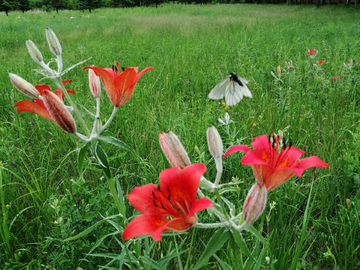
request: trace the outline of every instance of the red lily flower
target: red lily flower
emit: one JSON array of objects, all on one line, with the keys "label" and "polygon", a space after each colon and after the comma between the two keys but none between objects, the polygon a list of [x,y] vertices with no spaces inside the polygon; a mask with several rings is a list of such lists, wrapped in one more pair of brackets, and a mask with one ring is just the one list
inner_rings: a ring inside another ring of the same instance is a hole
[{"label": "red lily flower", "polygon": [[324,60],[320,60],[315,62],[320,65],[321,65],[326,61]]},{"label": "red lily flower", "polygon": [[334,81],[336,81],[340,78],[338,77],[332,77],[333,82]]},{"label": "red lily flower", "polygon": [[144,69],[137,75],[138,67],[130,67],[126,69],[120,73],[119,68],[119,63],[117,63],[117,72],[110,68],[103,68],[92,66],[85,67],[82,69],[86,69],[90,68],[94,70],[95,74],[101,78],[108,96],[115,107],[119,107],[125,103],[131,96],[138,80],[146,71],[153,69],[153,67],[149,67]]},{"label": "red lily flower", "polygon": [[252,165],[253,171],[256,178],[259,183],[260,184],[264,183],[268,191],[272,190],[289,179],[295,174],[300,177],[305,170],[311,167],[324,167],[329,168],[329,165],[315,156],[308,157],[301,160],[299,159],[305,152],[295,147],[284,145],[278,154],[278,149],[280,137],[278,136],[272,138],[276,141],[276,148],[275,143],[271,143],[269,139],[266,135],[261,135],[263,136],[256,137],[252,143],[253,151],[247,146],[243,145],[238,145],[231,148],[225,153],[225,157],[234,152],[239,151],[243,151],[247,154],[242,158],[241,163],[244,165]]},{"label": "red lily flower", "polygon": [[[20,101],[14,104],[14,107],[17,107],[17,113],[24,111],[37,114],[38,115],[49,120],[54,121],[52,117],[50,115],[48,110],[44,104],[43,100],[39,99],[35,99],[35,102],[27,100],[23,101]],[[42,97],[44,89],[45,90],[47,90],[51,91],[51,88],[47,85],[36,85],[35,87]],[[53,93],[56,94],[62,101],[64,97],[61,88],[59,88]],[[70,80],[66,80],[62,82],[64,86],[65,85],[70,82],[72,81]],[[76,93],[72,90],[67,90],[68,93]]]},{"label": "red lily flower", "polygon": [[312,49],[314,50],[305,51],[311,55],[312,55],[318,50],[316,49]]},{"label": "red lily flower", "polygon": [[[177,167],[166,169],[160,173],[159,178],[160,186],[151,183],[140,187],[135,187],[127,197],[134,208],[142,214],[133,219],[126,227],[123,233],[123,237],[124,241],[134,237],[151,234],[151,237],[156,241],[160,241],[162,233],[168,231],[184,231],[188,229],[193,225],[197,223],[197,218],[196,213],[214,205],[207,197],[196,199],[197,190],[199,186],[200,179],[207,168],[202,164],[192,164],[179,171]],[[167,219],[166,216],[173,217],[173,219]]]}]

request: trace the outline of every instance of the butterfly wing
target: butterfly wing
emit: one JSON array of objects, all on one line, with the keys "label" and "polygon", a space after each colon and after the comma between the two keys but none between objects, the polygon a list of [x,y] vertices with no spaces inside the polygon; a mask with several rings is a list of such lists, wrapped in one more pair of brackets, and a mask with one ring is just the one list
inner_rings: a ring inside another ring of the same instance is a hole
[{"label": "butterfly wing", "polygon": [[230,81],[225,90],[225,97],[226,105],[229,106],[233,106],[240,102],[243,98],[244,97],[248,97],[252,98],[252,94],[248,88],[247,89],[246,83],[248,83],[248,81],[238,76],[238,78],[241,82],[244,85],[242,86],[237,82],[233,80]]},{"label": "butterfly wing", "polygon": [[210,99],[217,100],[221,99],[225,97],[225,91],[227,86],[231,81],[229,80],[230,76],[227,76],[221,80],[210,92],[208,95],[209,100]]}]

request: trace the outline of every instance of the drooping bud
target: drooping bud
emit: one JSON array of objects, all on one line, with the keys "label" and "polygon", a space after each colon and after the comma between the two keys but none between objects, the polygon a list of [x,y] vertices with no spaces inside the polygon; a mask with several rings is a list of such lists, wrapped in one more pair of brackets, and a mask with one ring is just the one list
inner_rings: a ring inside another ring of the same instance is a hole
[{"label": "drooping bud", "polygon": [[191,164],[190,160],[186,151],[178,138],[173,132],[167,130],[166,135],[166,142],[174,160],[179,168],[181,169]]},{"label": "drooping bud", "polygon": [[101,92],[101,87],[100,80],[98,76],[96,76],[95,71],[94,73],[93,69],[89,68],[88,71],[89,83],[89,87],[92,94],[95,98],[99,97]]},{"label": "drooping bud", "polygon": [[49,28],[47,26],[46,31],[46,36],[49,46],[50,49],[54,55],[59,56],[62,54],[62,48],[60,43],[57,37],[53,31]]},{"label": "drooping bud", "polygon": [[267,200],[267,190],[265,184],[256,182],[257,183],[252,186],[247,195],[243,208],[243,216],[246,223],[250,225],[251,224],[255,222],[262,213],[265,208]]},{"label": "drooping bud", "polygon": [[43,58],[41,53],[37,47],[31,40],[27,39],[26,42],[26,46],[31,57],[36,63],[41,64],[39,63],[43,62]]},{"label": "drooping bud", "polygon": [[213,126],[209,126],[207,130],[207,139],[209,150],[213,157],[216,158],[222,158],[223,154],[223,144],[219,133],[217,129]]},{"label": "drooping bud", "polygon": [[74,120],[70,112],[68,111],[63,102],[57,95],[52,92],[48,90],[44,90],[42,95],[45,106],[46,107],[54,122],[61,128],[65,131],[69,133],[75,133],[76,131],[76,125]]},{"label": "drooping bud", "polygon": [[31,98],[37,98],[39,97],[39,93],[34,86],[19,76],[15,74],[11,73],[8,73],[9,78],[13,85],[21,92],[27,96]]}]

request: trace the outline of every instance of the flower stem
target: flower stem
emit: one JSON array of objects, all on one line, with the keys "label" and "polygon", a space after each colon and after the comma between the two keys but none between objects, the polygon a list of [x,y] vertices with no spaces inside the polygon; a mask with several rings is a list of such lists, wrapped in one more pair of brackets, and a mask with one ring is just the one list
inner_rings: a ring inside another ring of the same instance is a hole
[{"label": "flower stem", "polygon": [[118,209],[120,214],[122,215],[124,221],[125,219],[126,221],[126,214],[124,204],[124,202],[121,202],[119,196],[118,197],[118,192],[116,188],[114,179],[106,177],[107,180],[109,184],[110,189],[114,199],[116,205]]},{"label": "flower stem", "polygon": [[104,125],[101,130],[101,132],[104,131],[111,122],[113,119],[119,107],[114,107],[113,111],[110,117]]}]

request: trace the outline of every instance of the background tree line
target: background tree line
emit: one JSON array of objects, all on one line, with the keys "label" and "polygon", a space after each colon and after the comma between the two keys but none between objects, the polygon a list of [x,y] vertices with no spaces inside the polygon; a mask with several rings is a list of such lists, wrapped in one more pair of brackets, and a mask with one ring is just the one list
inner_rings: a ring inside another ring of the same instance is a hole
[{"label": "background tree line", "polygon": [[[121,7],[148,6],[153,5],[157,7],[159,4],[170,1],[166,0],[0,0],[0,11],[4,11],[7,16],[10,11],[19,10],[23,12],[23,13],[30,10],[37,9],[43,10],[48,12],[53,11],[57,12],[62,9],[75,10],[87,10],[91,13],[93,9],[104,7],[116,8]],[[357,0],[190,0],[186,0],[185,3],[189,4],[193,3],[198,4],[214,4],[218,3],[223,4],[247,3],[266,4],[270,4],[287,3],[288,5],[297,4],[315,4],[318,6],[325,4],[332,4],[357,5]]]}]

